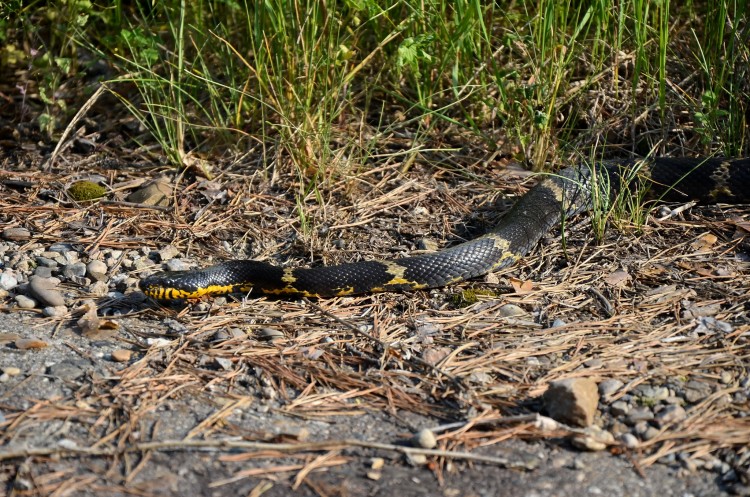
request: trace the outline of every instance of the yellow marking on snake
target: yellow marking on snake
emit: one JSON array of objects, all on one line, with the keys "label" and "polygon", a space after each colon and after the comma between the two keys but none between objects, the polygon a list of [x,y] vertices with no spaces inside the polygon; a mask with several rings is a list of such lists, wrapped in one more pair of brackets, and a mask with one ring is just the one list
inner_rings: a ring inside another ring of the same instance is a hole
[{"label": "yellow marking on snake", "polygon": [[730,175],[730,163],[724,160],[709,177],[716,183],[713,189],[709,192],[709,196],[714,199],[722,195],[730,196],[734,195],[729,185]]},{"label": "yellow marking on snake", "polygon": [[291,284],[296,282],[297,281],[294,275],[293,276],[293,272],[295,268],[290,267],[286,267],[283,272],[283,276],[281,278],[282,281],[288,284]]},{"label": "yellow marking on snake", "polygon": [[252,286],[222,285],[211,285],[199,288],[194,291],[190,291],[173,288],[153,288],[147,289],[144,293],[148,296],[157,299],[192,299],[199,298],[205,295],[214,294],[223,294],[235,292],[247,292],[251,290]]}]

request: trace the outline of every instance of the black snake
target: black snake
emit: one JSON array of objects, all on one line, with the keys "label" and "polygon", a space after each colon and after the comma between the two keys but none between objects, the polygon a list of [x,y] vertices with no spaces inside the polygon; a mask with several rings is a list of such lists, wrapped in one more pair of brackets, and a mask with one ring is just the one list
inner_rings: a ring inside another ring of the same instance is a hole
[{"label": "black snake", "polygon": [[533,248],[544,235],[564,218],[591,208],[596,197],[612,199],[618,193],[641,189],[646,191],[649,199],[675,201],[697,200],[708,203],[750,203],[750,158],[742,159],[655,158],[651,159],[599,162],[593,166],[584,164],[567,168],[546,177],[519,199],[511,209],[491,231],[482,236],[440,251],[387,261],[362,261],[339,265],[308,268],[284,268],[253,260],[232,260],[202,269],[179,272],[159,272],[141,281],[140,287],[145,294],[156,299],[181,299],[235,292],[259,291],[266,294],[323,297],[389,291],[398,291],[439,287],[479,276],[511,265]]}]

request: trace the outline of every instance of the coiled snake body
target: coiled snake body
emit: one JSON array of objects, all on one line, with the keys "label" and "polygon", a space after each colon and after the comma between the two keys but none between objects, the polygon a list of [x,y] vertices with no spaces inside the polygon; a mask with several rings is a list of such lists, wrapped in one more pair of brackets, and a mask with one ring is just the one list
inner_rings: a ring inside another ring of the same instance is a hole
[{"label": "coiled snake body", "polygon": [[563,219],[590,208],[597,193],[602,198],[611,198],[627,189],[646,189],[649,198],[672,201],[696,200],[708,203],[750,203],[750,159],[655,158],[651,159],[601,162],[593,166],[584,164],[567,168],[554,175],[547,176],[521,198],[491,231],[482,236],[437,252],[386,261],[362,261],[339,265],[308,268],[284,268],[253,260],[232,260],[199,270],[157,273],[141,281],[140,286],[145,295],[158,299],[181,299],[235,292],[260,291],[267,294],[321,297],[388,291],[398,291],[438,287],[472,278],[509,266],[526,254],[549,230]]}]

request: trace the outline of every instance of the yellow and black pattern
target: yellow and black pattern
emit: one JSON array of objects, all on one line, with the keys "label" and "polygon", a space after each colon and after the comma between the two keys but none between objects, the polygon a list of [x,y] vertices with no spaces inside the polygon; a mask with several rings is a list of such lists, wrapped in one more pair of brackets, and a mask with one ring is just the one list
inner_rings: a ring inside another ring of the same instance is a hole
[{"label": "yellow and black pattern", "polygon": [[565,216],[570,216],[590,208],[593,188],[606,188],[605,194],[611,197],[624,188],[647,188],[651,199],[679,201],[696,200],[709,203],[750,203],[750,159],[730,159],[655,158],[657,159],[602,162],[592,167],[586,164],[567,168],[542,180],[519,200],[492,231],[480,237],[437,252],[387,261],[364,261],[338,265],[307,268],[283,268],[255,260],[233,260],[199,270],[157,273],[141,281],[140,286],[145,294],[156,299],[183,299],[237,292],[259,291],[270,295],[322,297],[389,291],[399,291],[439,287],[476,277],[513,264],[530,250],[554,226]]}]

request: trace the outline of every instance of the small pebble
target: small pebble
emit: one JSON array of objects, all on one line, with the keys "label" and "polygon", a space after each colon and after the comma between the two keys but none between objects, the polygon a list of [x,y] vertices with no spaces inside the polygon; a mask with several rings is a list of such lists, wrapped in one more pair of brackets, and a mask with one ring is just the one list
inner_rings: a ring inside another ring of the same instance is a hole
[{"label": "small pebble", "polygon": [[650,426],[647,421],[643,421],[636,423],[633,427],[633,433],[634,433],[642,438],[643,436],[649,428]]},{"label": "small pebble", "polygon": [[107,295],[109,288],[107,283],[103,281],[97,281],[90,285],[88,290],[92,295],[101,297]]},{"label": "small pebble", "polygon": [[7,273],[2,273],[0,276],[0,289],[8,291],[14,288],[18,285],[18,281],[16,277],[11,274]]},{"label": "small pebble", "polygon": [[591,451],[601,451],[606,449],[608,445],[614,444],[614,437],[611,433],[596,426],[590,426],[585,429],[583,434],[576,434],[571,440],[572,445],[580,449]]},{"label": "small pebble", "polygon": [[414,466],[424,466],[427,462],[427,456],[423,454],[415,453],[407,453],[407,458],[408,462]]},{"label": "small pebble", "polygon": [[159,348],[168,346],[172,343],[170,340],[163,338],[147,338],[146,340],[146,344],[150,346],[155,348]]},{"label": "small pebble", "polygon": [[569,378],[551,382],[548,389],[543,395],[543,402],[550,417],[558,421],[578,426],[585,427],[592,425],[596,413],[599,400],[599,396],[597,384],[592,378]]},{"label": "small pebble", "polygon": [[48,250],[51,252],[64,253],[68,252],[75,253],[75,249],[72,244],[68,243],[60,242],[56,242],[51,245]]},{"label": "small pebble", "polygon": [[656,420],[659,426],[664,426],[672,423],[676,423],[682,421],[687,418],[687,413],[683,407],[679,405],[669,405],[660,411],[656,416]]},{"label": "small pebble", "polygon": [[132,355],[132,351],[125,349],[118,349],[110,353],[113,361],[122,363],[130,361]]},{"label": "small pebble", "polygon": [[64,306],[46,306],[43,310],[43,314],[48,317],[64,317],[67,313],[67,308]]},{"label": "small pebble", "polygon": [[38,265],[53,269],[58,267],[58,262],[54,260],[47,257],[41,256],[39,256],[35,259]]},{"label": "small pebble", "polygon": [[8,375],[9,376],[16,376],[20,374],[21,373],[21,369],[17,367],[11,366],[7,366],[2,369],[3,373]]},{"label": "small pebble", "polygon": [[630,433],[625,433],[621,436],[621,440],[626,447],[632,449],[636,449],[641,444],[637,437]]},{"label": "small pebble", "polygon": [[106,274],[108,269],[107,265],[103,262],[98,260],[91,260],[86,266],[86,271],[88,275],[97,280],[102,279],[98,276]]},{"label": "small pebble", "polygon": [[584,362],[584,366],[588,367],[589,368],[600,368],[603,364],[603,360],[599,358],[593,358]]},{"label": "small pebble", "polygon": [[[731,384],[734,380],[734,376],[732,372],[730,371],[725,370],[721,372],[721,374],[720,379],[721,383],[727,385]],[[0,287],[2,286],[1,284]]]},{"label": "small pebble", "polygon": [[525,310],[519,306],[514,304],[504,304],[499,310],[499,315],[502,317],[514,317],[523,315],[527,314]]},{"label": "small pebble", "polygon": [[654,414],[650,408],[639,406],[641,407],[636,407],[630,410],[627,415],[626,422],[630,424],[634,425],[642,421],[649,421],[654,418]]},{"label": "small pebble", "polygon": [[44,266],[37,266],[34,270],[34,275],[39,277],[42,278],[51,278],[52,276],[52,268]]},{"label": "small pebble", "polygon": [[631,406],[627,402],[619,400],[615,402],[610,405],[610,414],[618,417],[627,415],[630,411]]},{"label": "small pebble", "polygon": [[427,429],[422,429],[413,437],[412,442],[413,446],[418,447],[429,449],[435,448],[437,446],[437,442],[436,438],[434,434],[431,430]]},{"label": "small pebble", "polygon": [[171,271],[175,272],[180,271],[184,271],[188,268],[187,265],[183,259],[170,259],[165,264],[167,271]]},{"label": "small pebble", "polygon": [[37,304],[36,301],[30,298],[23,295],[16,295],[14,298],[19,307],[23,309],[31,309],[35,308]]},{"label": "small pebble", "polygon": [[623,382],[617,379],[612,378],[608,378],[601,381],[598,385],[599,392],[601,396],[605,398],[609,397],[618,391],[624,384]]},{"label": "small pebble", "polygon": [[81,278],[85,276],[87,270],[86,265],[80,262],[76,262],[78,263],[69,264],[65,266],[62,273],[64,277],[69,278],[67,279]]},{"label": "small pebble", "polygon": [[660,431],[660,430],[652,426],[649,426],[645,431],[642,436],[644,440],[650,440],[654,438],[659,435]]},{"label": "small pebble", "polygon": [[158,251],[159,260],[163,262],[171,260],[175,258],[180,253],[178,249],[171,245],[167,245]]},{"label": "small pebble", "polygon": [[437,242],[431,239],[427,238],[423,238],[417,242],[417,246],[418,250],[424,251],[428,251],[433,252],[438,250],[438,246]]},{"label": "small pebble", "polygon": [[280,339],[285,337],[284,333],[276,329],[272,328],[261,328],[257,334],[258,338],[264,340],[269,340]]},{"label": "small pebble", "polygon": [[425,216],[429,215],[429,211],[426,207],[422,206],[416,206],[413,210],[413,215],[416,216]]},{"label": "small pebble", "polygon": [[52,376],[64,380],[72,381],[84,375],[87,368],[88,362],[81,360],[65,359],[48,367],[46,373]]},{"label": "small pebble", "polygon": [[226,371],[230,371],[232,370],[234,365],[231,359],[223,357],[217,357],[214,359],[216,364]]},{"label": "small pebble", "polygon": [[709,396],[712,392],[710,385],[696,380],[692,380],[685,385],[684,392],[684,399],[691,403],[697,403]]},{"label": "small pebble", "polygon": [[551,326],[553,328],[565,326],[567,324],[563,319],[557,318],[553,321],[553,322]]},{"label": "small pebble", "polygon": [[42,340],[34,339],[19,339],[14,342],[14,345],[20,350],[24,350],[41,349],[46,347],[50,344]]},{"label": "small pebble", "polygon": [[13,241],[20,241],[27,240],[31,238],[31,234],[29,230],[25,228],[19,227],[15,227],[13,228],[7,228],[2,231],[2,238],[6,240]]}]

